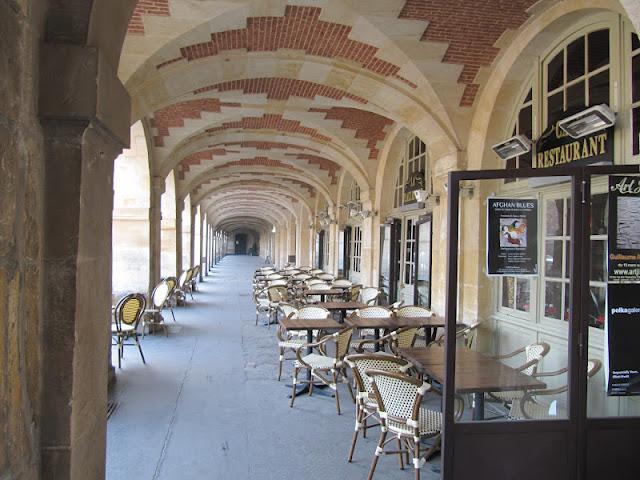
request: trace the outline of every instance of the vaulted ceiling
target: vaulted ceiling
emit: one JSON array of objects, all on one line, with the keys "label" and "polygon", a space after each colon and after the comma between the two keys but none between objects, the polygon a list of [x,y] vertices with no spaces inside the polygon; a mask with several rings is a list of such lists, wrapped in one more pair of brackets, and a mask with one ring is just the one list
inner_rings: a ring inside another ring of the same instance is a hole
[{"label": "vaulted ceiling", "polygon": [[284,222],[290,215],[311,214],[317,203],[334,205],[342,176],[355,179],[367,197],[373,191],[383,148],[393,132],[404,126],[423,138],[438,155],[455,154],[464,144],[475,99],[483,85],[482,69],[490,66],[500,51],[497,42],[529,20],[534,0],[293,0],[139,0],[130,22],[118,72],[131,95],[133,107],[132,121],[142,120],[148,130],[152,174],[163,177],[174,171],[178,198],[190,197],[220,223],[263,225]]}]

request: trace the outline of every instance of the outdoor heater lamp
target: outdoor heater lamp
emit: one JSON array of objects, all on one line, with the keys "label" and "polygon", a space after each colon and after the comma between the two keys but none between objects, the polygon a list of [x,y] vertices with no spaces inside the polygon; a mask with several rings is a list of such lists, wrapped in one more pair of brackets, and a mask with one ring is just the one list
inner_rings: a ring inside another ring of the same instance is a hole
[{"label": "outdoor heater lamp", "polygon": [[558,122],[558,126],[570,136],[573,138],[579,138],[601,130],[607,129],[615,124],[615,113],[605,104],[601,104],[587,109],[583,111],[568,117]]},{"label": "outdoor heater lamp", "polygon": [[497,155],[503,160],[508,160],[510,159],[526,153],[530,151],[532,146],[531,140],[526,135],[516,135],[498,144],[492,146],[492,148]]}]

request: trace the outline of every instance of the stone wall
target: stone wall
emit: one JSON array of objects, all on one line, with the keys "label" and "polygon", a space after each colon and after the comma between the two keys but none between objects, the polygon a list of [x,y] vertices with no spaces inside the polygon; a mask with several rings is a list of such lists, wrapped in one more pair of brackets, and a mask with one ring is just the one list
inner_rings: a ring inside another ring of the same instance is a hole
[{"label": "stone wall", "polygon": [[37,112],[37,73],[38,45],[42,24],[43,1],[0,0],[0,179],[0,422],[0,478],[34,479],[38,477],[40,458],[39,442],[41,382],[41,359],[42,277],[43,201],[43,142]]}]

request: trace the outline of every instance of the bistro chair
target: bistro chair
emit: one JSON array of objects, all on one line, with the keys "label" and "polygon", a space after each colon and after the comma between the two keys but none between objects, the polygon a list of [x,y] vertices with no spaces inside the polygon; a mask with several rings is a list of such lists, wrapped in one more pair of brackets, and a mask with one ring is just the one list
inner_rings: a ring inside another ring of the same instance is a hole
[{"label": "bistro chair", "polygon": [[165,336],[168,336],[168,329],[161,314],[167,305],[167,300],[171,291],[169,285],[166,281],[161,280],[154,288],[151,294],[151,308],[147,308],[144,312],[143,321],[143,330],[142,335],[144,339],[145,327],[149,326],[149,333],[157,328],[161,328],[165,331]]},{"label": "bistro chair", "polygon": [[388,308],[391,310],[395,312],[399,309],[404,305],[404,300],[403,300],[392,303]]},{"label": "bistro chair", "polygon": [[308,287],[313,287],[311,286],[322,284],[326,284],[326,282],[316,277],[309,279],[305,282]]},{"label": "bistro chair", "polygon": [[280,280],[284,279],[283,275],[282,275],[278,273],[272,273],[268,275],[267,276],[267,280],[270,281],[276,280]]},{"label": "bistro chair", "polygon": [[[531,390],[526,392],[521,399],[516,399],[512,402],[508,417],[515,420],[528,419],[542,420],[547,419],[554,419],[566,417],[566,410],[557,407],[557,401],[553,401],[549,403],[542,402],[540,397],[547,397],[562,394],[568,390],[568,384],[559,387],[539,390]],[[595,359],[590,359],[587,363],[587,378],[588,380],[594,377],[602,367],[602,361]],[[533,376],[537,378],[558,376],[567,373],[568,369],[564,368],[559,370],[551,372],[536,373]]]},{"label": "bistro chair", "polygon": [[351,287],[353,284],[350,280],[346,279],[335,279],[337,280],[333,280],[332,286],[337,287],[343,288],[346,287]]},{"label": "bistro chair", "polygon": [[[325,283],[318,283],[312,285],[311,289],[320,291],[325,290],[330,290],[331,286]],[[306,302],[309,303],[316,303],[321,301],[321,297],[318,295],[312,295],[306,297]]]},{"label": "bistro chair", "polygon": [[403,327],[398,329],[380,337],[379,339],[367,338],[363,340],[352,342],[354,350],[359,353],[364,353],[365,350],[374,351],[375,345],[379,345],[381,349],[383,349],[388,346],[389,352],[394,355],[398,355],[398,348],[412,348],[418,336],[418,327]]},{"label": "bistro chair", "polygon": [[[397,454],[408,453],[411,457],[415,472],[415,479],[420,480],[420,469],[440,447],[442,423],[442,412],[420,407],[424,397],[432,388],[430,384],[401,373],[375,370],[369,370],[365,372],[371,379],[373,392],[377,403],[378,413],[382,426],[380,438],[373,459],[368,480],[372,480],[379,457],[383,454]],[[391,451],[385,452],[385,448],[391,441],[398,439],[405,450]],[[421,440],[430,438],[434,440],[432,444],[425,452],[421,454]],[[460,418],[463,406],[462,402],[457,399],[455,417]],[[389,433],[391,438],[387,439]]]},{"label": "bistro chair", "polygon": [[[524,354],[526,362],[513,368],[527,375],[533,376],[536,374],[539,363],[550,350],[550,345],[545,342],[537,342],[518,349],[510,353],[491,357],[497,360],[509,359]],[[489,399],[495,402],[501,403],[505,408],[510,409],[510,404],[515,400],[521,399],[524,395],[526,391],[504,391],[500,392],[488,392]]]},{"label": "bistro chair", "polygon": [[362,285],[358,284],[356,284],[351,287],[349,300],[354,302],[359,300],[362,287]]},{"label": "bistro chair", "polygon": [[380,294],[379,290],[374,287],[364,287],[361,292],[360,295],[362,303],[364,303],[370,306],[375,305],[377,301]]},{"label": "bistro chair", "polygon": [[[356,315],[362,318],[391,318],[392,312],[385,307],[379,306],[372,306],[370,307],[366,307],[349,313],[349,315]],[[363,339],[373,339],[375,333],[375,329],[367,328],[363,328],[358,331],[359,340],[352,342],[351,346],[355,351],[359,347]],[[375,343],[364,343],[362,348],[373,350]]]},{"label": "bistro chair", "polygon": [[175,276],[171,276],[164,279],[169,287],[169,293],[166,302],[166,307],[170,309],[174,323],[175,321],[175,317],[173,308],[176,304],[175,297],[175,293],[177,286],[178,281]]},{"label": "bistro chair", "polygon": [[190,286],[191,270],[189,269],[184,271],[183,271],[178,280],[177,288],[175,289],[176,293],[176,305],[182,305],[186,304],[187,293],[191,294],[193,300]]},{"label": "bistro chair", "polygon": [[284,279],[278,279],[276,280],[268,281],[268,286],[285,286],[287,285],[287,281]]},{"label": "bistro chair", "polygon": [[[127,345],[137,346],[144,365],[146,363],[138,337],[137,330],[140,321],[145,310],[146,302],[144,295],[138,293],[127,295],[120,300],[116,306],[114,312],[114,323],[111,327],[112,340],[116,342],[111,345],[118,345],[118,368],[121,368],[121,361],[124,355],[124,346]],[[131,338],[133,339],[134,343],[124,343]]]},{"label": "bistro chair", "polygon": [[321,269],[311,269],[309,272],[311,275],[316,276],[325,272]]},{"label": "bistro chair", "polygon": [[[461,341],[464,346],[469,349],[474,349],[476,344],[478,330],[481,322],[475,322],[469,325],[462,324],[456,326],[456,340]],[[441,333],[429,346],[443,346],[445,341],[445,334]]]},{"label": "bistro chair", "polygon": [[254,291],[253,298],[256,308],[256,320],[255,324],[257,327],[260,314],[269,314],[271,311],[269,296],[268,296],[266,287],[263,289],[258,291]]},{"label": "bistro chair", "polygon": [[281,303],[288,303],[288,291],[286,287],[287,286],[279,285],[277,286],[271,286],[267,288],[267,295],[270,303],[269,304],[270,309],[269,312],[269,324],[277,321],[277,314],[278,308]]},{"label": "bistro chair", "polygon": [[[306,340],[286,330],[283,325],[279,324],[276,333],[278,339],[279,359],[278,381],[280,381],[282,372],[282,368],[284,360],[294,360],[294,358],[288,359],[284,356],[289,349],[294,352],[305,344]],[[298,309],[287,304],[281,304],[279,308],[287,318],[297,318]]]},{"label": "bistro chair", "polygon": [[316,276],[320,279],[327,282],[331,282],[335,279],[334,275],[327,273],[321,273]]},{"label": "bistro chair", "polygon": [[307,266],[301,266],[297,268],[302,272],[306,272],[308,273],[311,269],[311,267]]},{"label": "bistro chair", "polygon": [[[338,415],[341,415],[338,386],[338,382],[346,383],[352,398],[353,394],[348,381],[344,359],[348,351],[353,331],[353,328],[346,328],[331,335],[327,335],[318,341],[307,344],[295,351],[297,360],[294,362],[293,383],[290,407],[293,407],[296,396],[296,386],[300,383],[309,383],[309,397],[313,392],[314,381],[319,381],[331,388],[335,393],[336,406]],[[311,374],[311,380],[299,380],[299,372],[304,369],[309,370]],[[331,341],[336,342],[333,356],[327,352],[327,344]],[[307,348],[313,351],[303,356],[301,352]],[[313,353],[314,348],[319,353]],[[301,314],[299,311],[299,319]]]},{"label": "bistro chair", "polygon": [[[383,354],[356,354],[345,357],[345,361],[352,371],[356,388],[356,415],[355,428],[348,456],[348,462],[352,461],[357,440],[361,431],[364,437],[366,437],[367,429],[380,425],[380,421],[377,415],[378,405],[372,387],[371,378],[366,374],[367,370],[372,370],[388,372],[403,372],[412,365],[401,358]],[[403,465],[402,455],[400,452],[400,464]],[[369,419],[376,422],[368,425]]]}]

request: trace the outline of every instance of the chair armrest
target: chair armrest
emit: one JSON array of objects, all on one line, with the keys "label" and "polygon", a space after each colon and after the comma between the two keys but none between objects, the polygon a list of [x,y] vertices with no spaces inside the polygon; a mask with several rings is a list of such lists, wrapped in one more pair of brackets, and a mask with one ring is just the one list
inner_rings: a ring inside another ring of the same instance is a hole
[{"label": "chair armrest", "polygon": [[549,372],[542,372],[533,374],[532,376],[537,378],[538,377],[544,377],[555,376],[563,374],[568,372],[568,368],[563,368],[558,370]]},{"label": "chair armrest", "polygon": [[496,360],[511,358],[521,353],[525,352],[526,348],[522,346],[522,348],[516,350],[510,353],[506,354],[492,356],[489,358],[492,358]]},{"label": "chair armrest", "polygon": [[393,336],[389,335],[384,335],[386,336],[381,337],[378,339],[364,339],[356,342],[355,350],[359,353],[364,353],[364,345],[369,344],[383,344],[387,342]]}]

